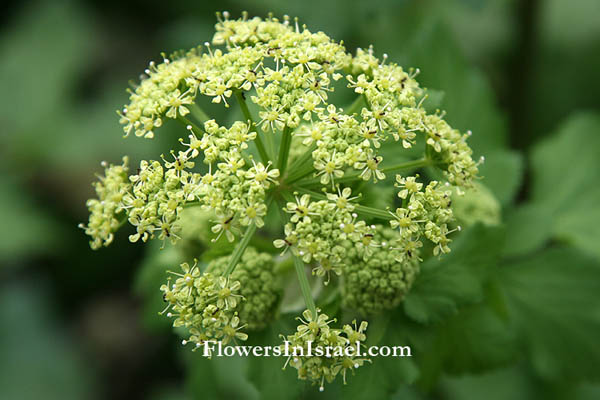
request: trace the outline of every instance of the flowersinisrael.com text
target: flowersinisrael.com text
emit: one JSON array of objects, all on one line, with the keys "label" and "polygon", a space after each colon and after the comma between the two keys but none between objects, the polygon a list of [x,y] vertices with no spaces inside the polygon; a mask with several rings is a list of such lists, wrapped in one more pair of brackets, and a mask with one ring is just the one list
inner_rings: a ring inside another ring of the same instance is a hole
[{"label": "flowersinisrael.com text", "polygon": [[313,341],[306,341],[306,347],[294,346],[288,341],[284,341],[284,345],[272,346],[233,346],[223,345],[221,341],[209,340],[198,346],[197,347],[202,351],[203,356],[208,357],[214,356],[221,357],[247,356],[262,357],[309,357],[313,356],[338,357],[408,357],[412,357],[411,348],[408,346],[374,346],[364,347],[358,342],[353,346],[313,346]]}]

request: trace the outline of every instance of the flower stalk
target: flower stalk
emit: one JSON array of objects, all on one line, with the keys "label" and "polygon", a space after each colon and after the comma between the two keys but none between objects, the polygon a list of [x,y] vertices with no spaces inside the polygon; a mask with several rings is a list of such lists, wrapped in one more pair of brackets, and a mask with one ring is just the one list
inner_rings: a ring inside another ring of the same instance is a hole
[{"label": "flower stalk", "polygon": [[256,224],[251,223],[247,228],[242,237],[240,241],[235,248],[232,254],[224,273],[225,277],[229,276],[234,270],[249,244],[257,228]]},{"label": "flower stalk", "polygon": [[292,254],[294,265],[299,282],[302,294],[307,308],[311,311],[312,315],[317,315],[316,308],[307,276],[306,276],[304,264],[300,258]]},{"label": "flower stalk", "polygon": [[291,130],[287,125],[283,131],[278,160],[277,167],[280,171],[280,175],[283,177],[286,171],[292,139]]},{"label": "flower stalk", "polygon": [[261,137],[261,135],[255,123],[247,105],[243,95],[241,91],[234,91],[239,105],[246,120],[250,122],[251,128],[256,133],[256,137],[253,142],[256,144],[260,157],[263,163],[267,164],[270,159],[267,152]]}]

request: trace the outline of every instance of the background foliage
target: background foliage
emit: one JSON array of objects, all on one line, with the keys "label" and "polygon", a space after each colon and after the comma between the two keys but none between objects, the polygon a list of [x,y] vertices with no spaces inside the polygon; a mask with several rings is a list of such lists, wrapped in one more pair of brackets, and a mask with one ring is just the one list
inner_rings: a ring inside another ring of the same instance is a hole
[{"label": "background foliage", "polygon": [[[503,206],[500,226],[472,225],[455,242],[450,256],[427,262],[412,292],[395,314],[372,321],[369,332],[372,342],[411,344],[418,356],[403,360],[381,359],[357,373],[349,387],[331,386],[321,397],[392,399],[594,399],[600,397],[600,227],[600,81],[595,74],[600,67],[600,3],[596,0],[384,0],[367,2],[355,0],[285,2],[272,0],[85,2],[79,1],[7,2],[0,30],[0,269],[0,399],[95,399],[284,398],[313,397],[318,393],[297,381],[293,370],[279,371],[281,359],[217,359],[209,363],[180,348],[166,321],[155,316],[161,302],[157,284],[174,254],[128,244],[124,233],[111,248],[92,253],[77,223],[87,218],[84,205],[100,160],[118,162],[123,154],[132,154],[133,161],[158,154],[175,141],[174,135],[162,134],[152,141],[122,139],[114,110],[126,102],[125,84],[161,52],[190,47],[211,38],[217,8],[263,16],[270,12],[297,16],[313,30],[323,30],[350,48],[372,44],[402,65],[421,68],[420,82],[431,89],[430,105],[447,110],[449,122],[462,130],[473,130],[472,145],[478,155],[486,155],[482,182]],[[291,328],[286,318],[262,334],[266,339]]]}]

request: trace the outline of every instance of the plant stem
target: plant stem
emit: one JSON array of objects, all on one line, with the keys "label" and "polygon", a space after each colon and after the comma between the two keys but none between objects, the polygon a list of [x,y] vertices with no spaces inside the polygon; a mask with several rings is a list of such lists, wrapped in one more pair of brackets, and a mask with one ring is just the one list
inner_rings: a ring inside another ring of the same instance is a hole
[{"label": "plant stem", "polygon": [[189,107],[191,115],[195,118],[202,124],[211,119],[198,104],[194,103],[193,103],[189,105]]},{"label": "plant stem", "polygon": [[[359,214],[370,217],[378,219],[387,220],[391,220],[395,218],[388,212],[383,210],[356,204],[353,204],[355,211]],[[301,193],[308,194],[312,197],[316,199],[323,200],[327,200],[326,196],[322,194],[306,189],[302,187],[291,187]]]},{"label": "plant stem", "polygon": [[315,319],[317,315],[316,308],[309,283],[305,273],[304,263],[300,258],[292,254],[293,259],[301,290],[303,296],[307,307],[310,311],[313,317]]},{"label": "plant stem", "polygon": [[254,141],[257,147],[261,159],[266,166],[270,159],[266,150],[260,134],[252,117],[242,93],[239,91],[235,91],[235,94],[243,114],[247,121],[249,121],[251,129],[256,133],[256,137]]},{"label": "plant stem", "polygon": [[364,103],[364,97],[363,95],[359,95],[349,107],[346,111],[346,114],[351,115],[359,111]]},{"label": "plant stem", "polygon": [[202,132],[202,131],[199,126],[195,124],[195,123],[183,116],[179,115],[178,114],[177,119],[178,121],[183,124],[186,128],[187,130],[187,126],[192,126],[192,129],[197,133]]},{"label": "plant stem", "polygon": [[[316,318],[316,307],[312,296],[312,292],[308,280],[306,276],[304,264],[302,260],[290,251],[299,282],[300,287],[305,303],[305,304],[315,318]],[[289,220],[283,209],[284,207],[282,198],[277,198],[277,204],[280,214],[282,224],[286,224]]]},{"label": "plant stem", "polygon": [[257,228],[255,224],[251,223],[245,231],[241,240],[235,248],[232,254],[224,274],[225,277],[229,276],[234,270],[242,256],[248,245]]},{"label": "plant stem", "polygon": [[282,140],[280,145],[280,149],[278,159],[278,164],[277,166],[280,172],[280,176],[283,176],[286,170],[288,162],[290,148],[292,139],[291,130],[287,125],[283,131]]},{"label": "plant stem", "polygon": [[265,140],[264,141],[267,154],[270,160],[274,160],[272,161],[275,162],[275,156],[276,154],[274,141],[273,139],[274,135],[274,131],[272,132],[264,132],[264,136]]},{"label": "plant stem", "polygon": [[[314,171],[314,167],[312,161],[312,153],[316,148],[316,144],[313,143],[307,150],[304,154],[294,161],[294,162],[290,167],[291,173],[285,183],[292,183],[299,180],[308,175]],[[311,160],[311,162],[307,161]]]}]

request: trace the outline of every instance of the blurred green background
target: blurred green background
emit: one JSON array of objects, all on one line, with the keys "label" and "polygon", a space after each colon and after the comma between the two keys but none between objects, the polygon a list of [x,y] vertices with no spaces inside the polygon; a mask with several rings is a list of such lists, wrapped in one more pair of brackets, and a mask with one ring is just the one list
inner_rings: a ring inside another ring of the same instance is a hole
[{"label": "blurred green background", "polygon": [[[290,398],[317,395],[296,382],[293,371],[279,372],[279,360],[270,363],[271,376],[248,373],[256,361],[216,361],[207,366],[183,350],[165,322],[155,317],[161,302],[152,263],[142,245],[127,243],[127,234],[121,234],[111,247],[93,253],[77,223],[87,220],[86,202],[101,161],[118,162],[125,153],[133,158],[156,157],[175,141],[165,133],[151,141],[122,137],[115,110],[127,102],[126,87],[160,52],[192,47],[211,38],[217,10],[229,10],[234,17],[246,10],[252,15],[295,15],[312,30],[322,30],[352,49],[371,45],[405,67],[419,67],[422,85],[429,88],[432,103],[448,111],[447,118],[456,128],[473,131],[472,144],[477,155],[486,155],[483,181],[502,205],[502,225],[494,229],[477,226],[464,234],[473,241],[457,241],[457,254],[428,269],[447,267],[433,282],[418,285],[404,312],[415,320],[434,324],[437,332],[412,343],[425,349],[415,365],[360,371],[350,391],[334,389],[332,393],[347,398],[446,399],[600,399],[600,336],[600,78],[600,2],[596,0],[373,0],[310,0],[284,2],[279,0],[171,1],[4,1],[0,41],[0,399],[110,399]],[[478,271],[482,264],[499,272],[484,280]],[[495,316],[485,314],[482,303],[490,304]]]}]

